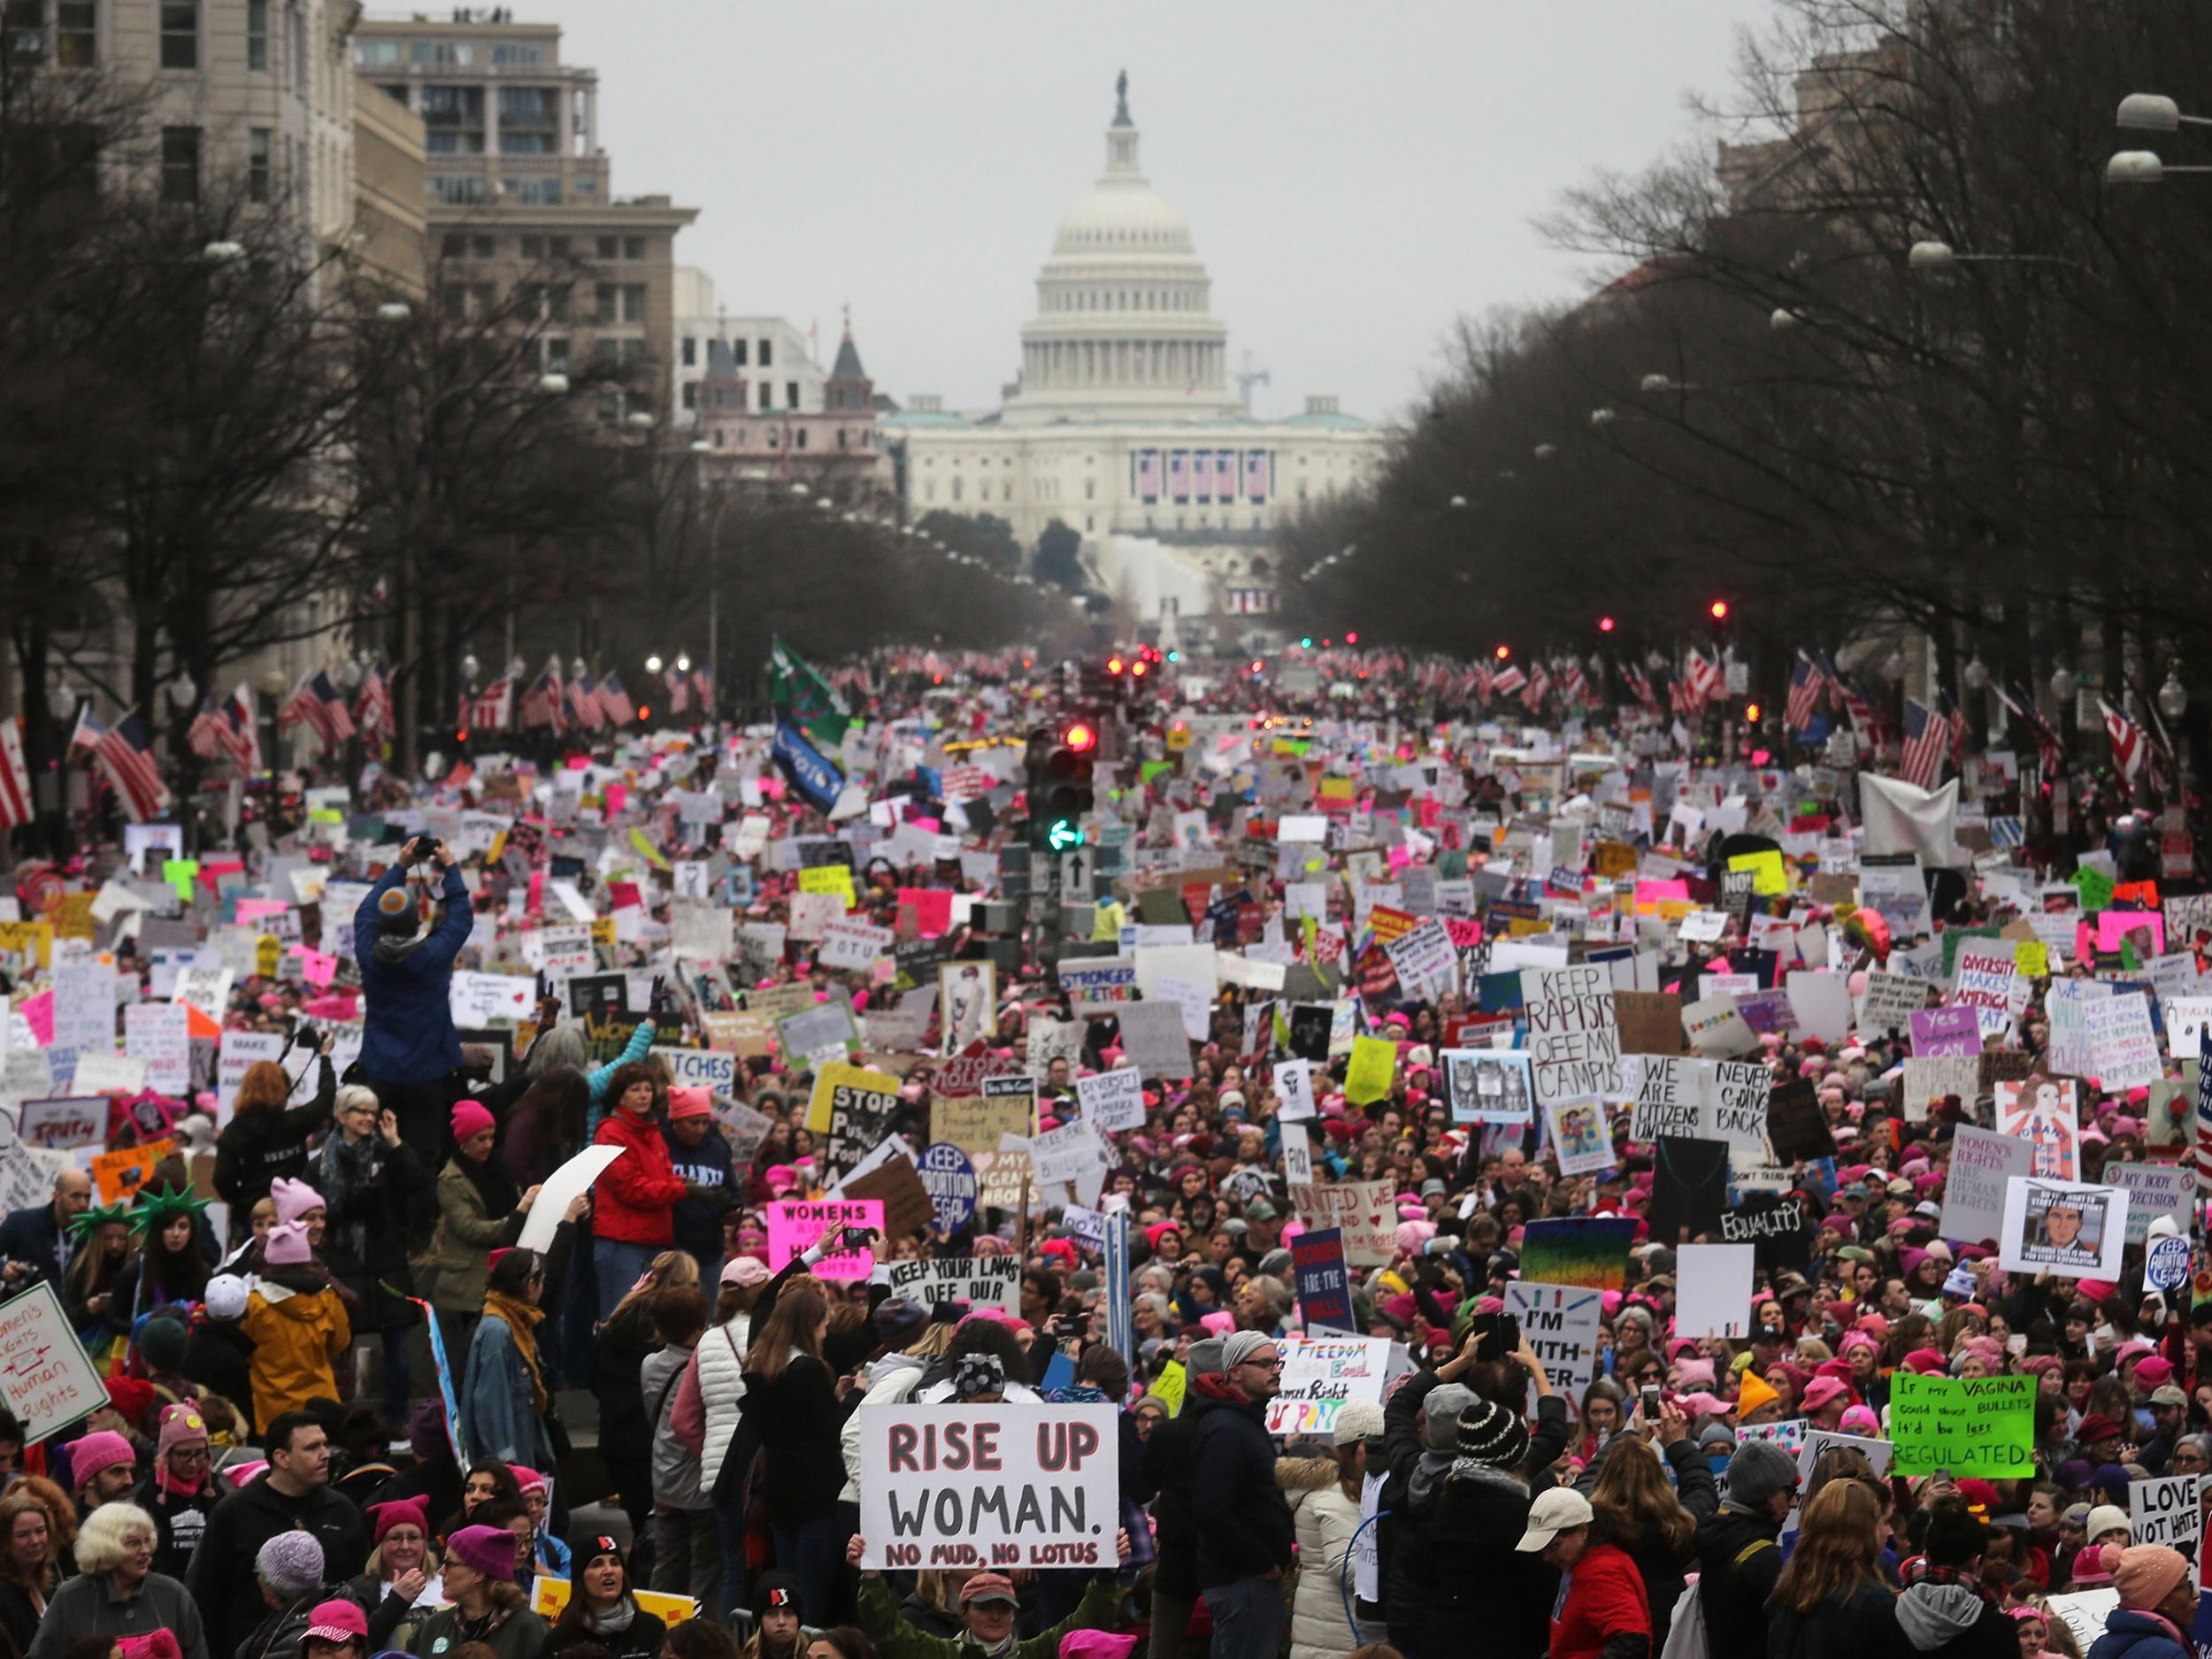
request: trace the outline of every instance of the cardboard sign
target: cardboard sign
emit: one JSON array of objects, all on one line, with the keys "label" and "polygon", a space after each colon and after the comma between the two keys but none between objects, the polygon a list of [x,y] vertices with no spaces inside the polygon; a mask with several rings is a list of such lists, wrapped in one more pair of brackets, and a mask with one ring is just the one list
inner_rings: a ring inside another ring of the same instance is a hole
[{"label": "cardboard sign", "polygon": [[2008,1181],[2003,1231],[1999,1234],[2001,1264],[2009,1271],[2078,1278],[2117,1279],[2121,1270],[2129,1194],[2122,1189],[2024,1177]]},{"label": "cardboard sign", "polygon": [[1571,1402],[1577,1402],[1594,1380],[1600,1344],[1599,1325],[1603,1299],[1601,1292],[1582,1287],[1512,1279],[1506,1285],[1505,1312],[1516,1317],[1521,1333],[1533,1348],[1555,1392]]},{"label": "cardboard sign", "polygon": [[1525,1225],[1520,1257],[1523,1275],[1532,1281],[1580,1288],[1619,1291],[1625,1284],[1628,1252],[1640,1224],[1633,1218],[1570,1217],[1540,1218]]},{"label": "cardboard sign", "polygon": [[1696,1340],[1717,1337],[1736,1341],[1748,1335],[1755,1255],[1754,1246],[1747,1244],[1684,1244],[1677,1251],[1678,1302],[1675,1322],[1676,1335]]},{"label": "cardboard sign", "polygon": [[1595,1100],[1555,1102],[1544,1107],[1547,1132],[1562,1174],[1570,1177],[1594,1174],[1614,1167],[1617,1161],[1608,1127],[1605,1107]]},{"label": "cardboard sign", "polygon": [[45,1439],[109,1402],[104,1380],[69,1325],[55,1286],[43,1279],[0,1305],[0,1398],[24,1430],[27,1441]]},{"label": "cardboard sign", "polygon": [[2030,1174],[2034,1152],[2026,1143],[1996,1132],[1962,1125],[1955,1131],[1939,1223],[1942,1237],[1961,1242],[1978,1243],[1997,1239],[2003,1231],[2006,1200],[2012,1179]]},{"label": "cardboard sign", "polygon": [[1536,1099],[1540,1103],[1564,1099],[1622,1093],[1621,1036],[1617,1023],[1610,971],[1604,964],[1586,963],[1563,968],[1528,968],[1520,975]]},{"label": "cardboard sign", "polygon": [[101,1146],[105,1140],[111,1104],[105,1095],[29,1100],[22,1103],[18,1132],[22,1141],[28,1146],[58,1150]]},{"label": "cardboard sign", "polygon": [[1354,1333],[1356,1327],[1340,1229],[1330,1228],[1306,1231],[1290,1241],[1298,1302],[1308,1329]]},{"label": "cardboard sign", "polygon": [[975,1095],[933,1097],[930,1108],[932,1141],[949,1144],[971,1155],[996,1153],[1003,1136],[1027,1137],[1034,1126],[1030,1105],[1025,1101],[1003,1101]]},{"label": "cardboard sign", "polygon": [[996,1569],[1113,1568],[1119,1517],[1118,1409],[1115,1404],[961,1406],[948,1404],[864,1406],[858,1410],[860,1533],[868,1542],[863,1567],[918,1569],[964,1566]]},{"label": "cardboard sign", "polygon": [[1391,1343],[1383,1338],[1331,1336],[1286,1336],[1276,1340],[1284,1362],[1279,1393],[1268,1403],[1266,1426],[1270,1435],[1333,1435],[1337,1411],[1348,1402],[1363,1401],[1379,1405],[1390,1373]]},{"label": "cardboard sign", "polygon": [[1084,1118],[1100,1129],[1110,1132],[1141,1129],[1146,1115],[1141,1076],[1135,1069],[1125,1067],[1077,1079],[1076,1086],[1079,1107]]},{"label": "cardboard sign", "polygon": [[951,1257],[924,1261],[898,1261],[887,1263],[881,1271],[894,1295],[906,1298],[926,1307],[944,1303],[965,1303],[972,1307],[997,1307],[1010,1314],[1018,1314],[1021,1272],[1020,1260],[1011,1256],[996,1257]]},{"label": "cardboard sign", "polygon": [[871,1115],[887,1118],[899,1103],[899,1080],[887,1073],[839,1062],[823,1065],[815,1076],[805,1121],[806,1129],[818,1137],[831,1133],[836,1111],[858,1102]]},{"label": "cardboard sign", "polygon": [[884,1229],[887,1237],[896,1239],[919,1233],[932,1225],[936,1214],[930,1189],[923,1180],[915,1164],[907,1157],[894,1154],[867,1171],[843,1181],[841,1194],[843,1198],[881,1202],[884,1209]]},{"label": "cardboard sign", "polygon": [[672,1087],[704,1087],[720,1094],[735,1090],[738,1056],[709,1048],[693,1048],[655,1043],[649,1053],[668,1066]]},{"label": "cardboard sign", "polygon": [[1924,1376],[1901,1368],[1893,1377],[1889,1427],[1895,1451],[1892,1471],[1907,1476],[1947,1471],[1954,1476],[2001,1479],[2023,1478],[2033,1472],[2034,1402],[2039,1381],[2032,1376],[1954,1379]]},{"label": "cardboard sign", "polygon": [[1975,1010],[1954,1006],[1944,1006],[1914,1012],[1908,1017],[1913,1054],[1919,1056],[1978,1056],[1982,1050],[1982,1033]]},{"label": "cardboard sign", "polygon": [[104,1204],[119,1203],[132,1198],[152,1172],[156,1164],[173,1148],[173,1141],[166,1138],[149,1143],[96,1156],[90,1161],[90,1173],[100,1202]]},{"label": "cardboard sign", "polygon": [[1664,1137],[1704,1138],[1704,1108],[1701,1063],[1693,1056],[1632,1056],[1624,1065],[1624,1083],[1631,1100],[1631,1141],[1649,1145]]},{"label": "cardboard sign", "polygon": [[1341,1229],[1348,1263],[1356,1268],[1386,1266],[1396,1256],[1395,1183],[1386,1179],[1363,1182],[1340,1182],[1291,1189],[1292,1204],[1300,1219],[1311,1227]]},{"label": "cardboard sign", "polygon": [[2177,1548],[2196,1542],[2201,1520],[2197,1492],[2200,1478],[2194,1474],[2131,1480],[2128,1506],[2131,1546],[2154,1545]]},{"label": "cardboard sign", "polygon": [[[664,1625],[672,1626],[697,1616],[700,1604],[694,1597],[632,1587],[630,1593],[640,1610],[659,1617]],[[572,1580],[540,1574],[534,1577],[531,1607],[549,1625],[557,1620],[572,1595]]]}]

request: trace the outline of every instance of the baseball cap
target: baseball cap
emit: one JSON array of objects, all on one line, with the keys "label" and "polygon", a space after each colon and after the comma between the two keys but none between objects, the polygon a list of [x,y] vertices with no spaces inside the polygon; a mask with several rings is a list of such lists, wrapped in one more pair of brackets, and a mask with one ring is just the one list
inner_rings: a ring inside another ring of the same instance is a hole
[{"label": "baseball cap", "polygon": [[1591,1524],[1594,1515],[1591,1504],[1583,1495],[1569,1487],[1555,1487],[1538,1496],[1529,1510],[1526,1530],[1516,1548],[1518,1552],[1533,1553],[1547,1548],[1559,1532]]},{"label": "baseball cap", "polygon": [[1006,1576],[994,1572],[981,1572],[971,1576],[960,1592],[961,1605],[979,1601],[994,1601],[1018,1607],[1018,1600],[1011,1582]]},{"label": "baseball cap", "polygon": [[351,1601],[334,1599],[317,1604],[311,1612],[309,1624],[303,1633],[304,1638],[339,1643],[366,1638],[368,1633],[365,1612]]}]

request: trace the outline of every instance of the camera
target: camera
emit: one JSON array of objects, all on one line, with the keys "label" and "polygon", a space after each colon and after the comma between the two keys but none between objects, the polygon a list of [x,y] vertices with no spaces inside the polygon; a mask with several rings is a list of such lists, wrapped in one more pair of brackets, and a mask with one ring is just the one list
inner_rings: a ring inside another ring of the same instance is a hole
[{"label": "camera", "polygon": [[408,842],[403,851],[403,862],[411,864],[426,862],[433,856],[436,844],[434,838],[419,833]]}]

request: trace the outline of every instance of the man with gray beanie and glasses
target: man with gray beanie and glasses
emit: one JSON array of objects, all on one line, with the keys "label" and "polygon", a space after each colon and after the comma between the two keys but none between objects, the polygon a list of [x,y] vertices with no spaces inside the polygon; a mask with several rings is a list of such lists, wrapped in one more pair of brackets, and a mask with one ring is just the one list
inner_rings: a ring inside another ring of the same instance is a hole
[{"label": "man with gray beanie and glasses", "polygon": [[1234,1331],[1224,1340],[1221,1376],[1199,1379],[1194,1391],[1212,1396],[1217,1403],[1197,1426],[1192,1509],[1197,1526],[1198,1578],[1214,1627],[1211,1659],[1276,1659],[1287,1619],[1283,1581],[1294,1562],[1294,1526],[1286,1495],[1275,1478],[1276,1449],[1266,1425],[1268,1403],[1280,1390],[1284,1361],[1274,1340],[1256,1331]]},{"label": "man with gray beanie and glasses", "polygon": [[1727,1495],[1718,1511],[1699,1522],[1694,1543],[1701,1571],[1700,1594],[1709,1651],[1715,1655],[1762,1653],[1767,1642],[1767,1603],[1785,1563],[1777,1540],[1799,1486],[1796,1460],[1775,1443],[1754,1440],[1738,1448],[1727,1465]]},{"label": "man with gray beanie and glasses", "polygon": [[1225,1338],[1210,1337],[1190,1343],[1186,1361],[1186,1395],[1181,1411],[1154,1432],[1145,1445],[1144,1470],[1157,1495],[1153,1505],[1156,1553],[1150,1659],[1183,1659],[1187,1629],[1198,1601],[1197,1532],[1193,1504],[1197,1425],[1218,1402],[1199,1386],[1203,1379],[1221,1381]]}]

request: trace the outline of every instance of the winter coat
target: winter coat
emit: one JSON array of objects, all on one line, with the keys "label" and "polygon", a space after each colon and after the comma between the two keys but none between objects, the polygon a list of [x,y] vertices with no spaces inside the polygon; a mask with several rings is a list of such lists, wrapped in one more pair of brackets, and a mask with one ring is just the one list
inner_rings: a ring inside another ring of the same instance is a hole
[{"label": "winter coat", "polygon": [[543,1652],[543,1659],[549,1659],[572,1647],[591,1643],[606,1648],[611,1659],[659,1659],[668,1627],[657,1616],[634,1608],[631,1623],[621,1632],[596,1632],[580,1620],[565,1626],[557,1626],[548,1639]]},{"label": "winter coat", "polygon": [[[1641,1524],[1638,1539],[1626,1548],[1647,1588],[1654,1652],[1663,1651],[1671,1625],[1672,1611],[1684,1591],[1686,1571],[1696,1559],[1694,1544],[1678,1553],[1671,1548],[1658,1525],[1647,1521]],[[1697,1445],[1686,1437],[1662,1449],[1673,1474],[1677,1500],[1696,1523],[1718,1511],[1719,1502],[1717,1483]],[[1606,1457],[1619,1442],[1617,1434],[1606,1444],[1575,1484],[1586,1497],[1594,1489]]]},{"label": "winter coat", "polygon": [[[1766,1659],[1863,1659],[1864,1654],[1887,1652],[1899,1639],[1893,1594],[1885,1586],[1869,1585],[1841,1601],[1832,1598],[1808,1614],[1800,1614],[1777,1602],[1769,1602]],[[1709,1622],[1709,1637],[1715,1655],[1724,1652]]]},{"label": "winter coat", "polygon": [[297,1528],[312,1533],[323,1548],[325,1561],[339,1568],[365,1560],[372,1545],[371,1530],[360,1509],[347,1498],[326,1486],[314,1488],[295,1500],[270,1488],[265,1472],[223,1500],[211,1515],[201,1548],[194,1555],[186,1580],[193,1598],[209,1619],[209,1647],[219,1655],[233,1655],[268,1611],[254,1571],[257,1550],[271,1536]]},{"label": "winter coat", "polygon": [[672,1427],[679,1438],[700,1455],[702,1486],[708,1493],[713,1492],[739,1422],[743,1388],[744,1315],[741,1314],[726,1324],[709,1327],[692,1354],[672,1409]]},{"label": "winter coat", "polygon": [[[1413,1486],[1405,1499],[1397,1566],[1415,1601],[1424,1651],[1495,1653],[1502,1659],[1532,1659],[1547,1652],[1559,1574],[1538,1555],[1517,1552],[1532,1500],[1528,1486],[1512,1473],[1468,1460],[1455,1460],[1443,1478]],[[1400,1626],[1400,1609],[1385,1597],[1391,1624]],[[1466,1571],[1470,1561],[1487,1563],[1479,1575]]]},{"label": "winter coat", "polygon": [[56,1659],[73,1645],[90,1637],[142,1637],[165,1629],[174,1634],[185,1659],[210,1659],[211,1651],[199,1611],[182,1584],[165,1575],[150,1572],[128,1600],[118,1599],[107,1573],[86,1573],[60,1584],[49,1599],[48,1607],[26,1659]]},{"label": "winter coat", "polygon": [[[548,1627],[543,1618],[524,1608],[511,1613],[482,1640],[498,1659],[539,1659],[548,1637]],[[409,1651],[426,1659],[449,1659],[465,1640],[458,1628],[462,1617],[457,1605],[440,1609],[418,1628]]]},{"label": "winter coat", "polygon": [[641,1382],[642,1363],[657,1348],[649,1304],[641,1298],[619,1310],[601,1329],[594,1348],[592,1389],[598,1404],[599,1445],[604,1456],[640,1471],[641,1480],[649,1480],[653,1426]]},{"label": "winter coat", "polygon": [[543,1470],[555,1468],[555,1455],[545,1424],[537,1412],[530,1375],[505,1317],[487,1308],[472,1335],[460,1405],[465,1442],[476,1456],[495,1456],[510,1464]]},{"label": "winter coat", "polygon": [[650,1021],[641,1022],[634,1030],[629,1041],[617,1056],[587,1074],[588,1096],[587,1137],[592,1136],[607,1114],[605,1097],[614,1074],[624,1065],[645,1059],[656,1037],[656,1029]]},{"label": "winter coat", "polygon": [[657,1349],[641,1361],[640,1383],[647,1410],[652,1414],[651,1494],[655,1507],[687,1510],[709,1509],[710,1489],[703,1488],[701,1459],[677,1439],[671,1426],[677,1386],[694,1350],[671,1345]]},{"label": "winter coat", "polygon": [[1649,1659],[1651,1653],[1647,1591],[1627,1552],[1611,1544],[1587,1548],[1569,1572],[1566,1593],[1552,1622],[1550,1659]]},{"label": "winter coat", "polygon": [[1347,1555],[1361,1519],[1359,1502],[1344,1495],[1333,1457],[1279,1460],[1276,1471],[1292,1510],[1298,1555],[1298,1571],[1291,1614],[1291,1659],[1333,1659],[1351,1654],[1360,1643],[1345,1617]]},{"label": "winter coat", "polygon": [[1200,1424],[1194,1442],[1193,1512],[1198,1532],[1198,1577],[1201,1588],[1210,1588],[1289,1569],[1293,1561],[1294,1528],[1288,1503],[1274,1479],[1275,1449],[1265,1426],[1265,1407],[1240,1397],[1225,1400]]},{"label": "winter coat", "polygon": [[1725,1505],[1699,1524],[1694,1546],[1700,1571],[1700,1603],[1713,1654],[1758,1653],[1767,1638],[1769,1601],[1785,1563],[1778,1542],[1778,1525],[1763,1516]]},{"label": "winter coat", "polygon": [[[893,1596],[879,1576],[871,1573],[861,1578],[858,1624],[874,1643],[879,1659],[956,1659],[980,1652],[964,1636],[954,1638],[935,1636],[903,1621]],[[1078,1629],[1111,1629],[1119,1620],[1121,1594],[1118,1581],[1110,1574],[1094,1575],[1082,1600],[1071,1615],[1053,1628],[1012,1644],[1006,1659],[1055,1659],[1064,1636]]]},{"label": "winter coat", "polygon": [[200,1492],[189,1494],[164,1492],[156,1478],[150,1474],[134,1487],[128,1501],[147,1512],[154,1520],[157,1540],[153,1571],[181,1580],[203,1537],[209,1517],[227,1488],[212,1477],[203,1481]]},{"label": "winter coat", "polygon": [[593,1232],[596,1238],[663,1248],[673,1242],[673,1207],[687,1195],[683,1181],[675,1174],[667,1147],[656,1121],[637,1119],[617,1109],[598,1124],[593,1144],[626,1148],[603,1172],[594,1188]]},{"label": "winter coat", "polygon": [[2155,1616],[2131,1609],[2116,1608],[2107,1616],[2106,1631],[2090,1648],[2087,1659],[2194,1659],[2195,1647],[2176,1641],[2173,1624]]},{"label": "winter coat", "polygon": [[723,1219],[726,1210],[739,1202],[730,1145],[720,1128],[711,1126],[697,1146],[680,1146],[664,1122],[660,1129],[676,1178],[717,1194],[712,1199],[685,1198],[676,1205],[672,1216],[673,1244],[709,1268],[725,1254]]},{"label": "winter coat", "polygon": [[255,1345],[250,1369],[257,1432],[265,1432],[278,1415],[303,1409],[310,1399],[336,1399],[334,1361],[350,1344],[351,1326],[340,1294],[308,1271],[291,1271],[279,1267],[257,1280],[240,1325]]},{"label": "winter coat", "polygon": [[[893,1354],[874,1363],[867,1371],[862,1406],[904,1403],[913,1397],[925,1372],[922,1360],[902,1354]],[[856,1503],[859,1500],[859,1478],[861,1450],[861,1412],[856,1409],[846,1420],[840,1436],[846,1480],[840,1495],[841,1502]]]},{"label": "winter coat", "polygon": [[1194,1597],[1199,1588],[1197,1574],[1197,1524],[1194,1515],[1195,1440],[1199,1426],[1220,1404],[1201,1387],[1202,1379],[1194,1379],[1181,1412],[1156,1429],[1146,1444],[1144,1471],[1157,1492],[1153,1509],[1157,1557],[1156,1583],[1160,1593]]},{"label": "winter coat", "polygon": [[1889,1651],[1891,1659],[1922,1659],[1922,1655],[1940,1655],[1948,1659],[2019,1659],[2018,1627],[2016,1622],[1986,1601],[1969,1584],[1929,1582],[1909,1585],[1897,1599],[1894,1610],[1899,1640]]},{"label": "winter coat", "polygon": [[[332,1274],[352,1295],[358,1311],[354,1322],[357,1330],[380,1332],[414,1324],[418,1312],[408,1298],[414,1289],[406,1240],[415,1234],[414,1217],[430,1208],[428,1171],[416,1150],[403,1144],[394,1148],[373,1134],[369,1178],[342,1205],[331,1199],[322,1256]],[[334,1156],[335,1136],[325,1145],[317,1164],[318,1174]],[[319,1179],[315,1187],[329,1199],[333,1185]],[[352,1248],[357,1231],[362,1248]]]},{"label": "winter coat", "polygon": [[458,868],[447,868],[442,890],[442,913],[428,937],[405,951],[384,941],[380,932],[378,905],[385,893],[406,882],[407,868],[396,863],[373,885],[357,910],[354,925],[355,950],[364,991],[364,1032],[358,1073],[372,1085],[432,1083],[459,1068],[464,1056],[450,1012],[449,990],[454,961],[473,929],[472,900]]},{"label": "winter coat", "polygon": [[833,1512],[844,1479],[840,1435],[846,1417],[857,1404],[857,1396],[838,1401],[830,1371],[820,1360],[795,1352],[772,1380],[748,1367],[741,1412],[759,1434],[764,1453],[760,1492],[780,1525],[826,1517]]},{"label": "winter coat", "polygon": [[526,1218],[519,1211],[495,1218],[489,1214],[482,1194],[459,1162],[461,1155],[457,1151],[440,1171],[435,1187],[439,1216],[431,1257],[433,1305],[445,1312],[474,1315],[482,1310],[488,1275],[488,1256],[493,1249],[512,1247],[520,1235]]},{"label": "winter coat", "polygon": [[329,1057],[318,1056],[311,1063],[319,1073],[314,1095],[308,1102],[293,1108],[258,1108],[236,1115],[218,1137],[212,1183],[235,1217],[245,1218],[255,1203],[268,1196],[275,1179],[300,1179],[309,1165],[308,1140],[330,1121],[338,1084]]}]

